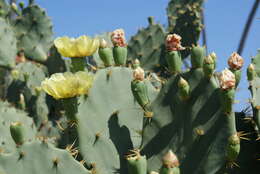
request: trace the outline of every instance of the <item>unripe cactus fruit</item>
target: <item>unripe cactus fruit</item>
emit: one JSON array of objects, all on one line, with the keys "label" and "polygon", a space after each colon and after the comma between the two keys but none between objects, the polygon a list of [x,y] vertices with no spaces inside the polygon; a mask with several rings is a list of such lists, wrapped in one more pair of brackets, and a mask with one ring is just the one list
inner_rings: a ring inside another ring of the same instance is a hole
[{"label": "unripe cactus fruit", "polygon": [[203,71],[205,75],[206,78],[210,79],[212,76],[215,69],[215,64],[213,59],[210,55],[208,56],[204,59],[203,66]]},{"label": "unripe cactus fruit", "polygon": [[150,102],[148,95],[148,89],[146,83],[144,81],[144,72],[142,68],[140,66],[133,71],[133,75],[134,79],[131,83],[131,89],[134,96],[134,97],[140,106],[146,111],[147,108],[146,107]]},{"label": "unripe cactus fruit", "polygon": [[248,81],[252,81],[256,75],[254,63],[253,65],[252,63],[248,66],[247,71],[247,77]]},{"label": "unripe cactus fruit", "polygon": [[139,67],[140,67],[140,61],[137,59],[136,58],[133,62],[133,69],[135,69]]},{"label": "unripe cactus fruit", "polygon": [[24,130],[23,126],[21,122],[13,122],[12,124],[11,122],[10,128],[10,132],[13,139],[17,145],[22,145],[24,142]]},{"label": "unripe cactus fruit", "polygon": [[112,49],[107,46],[107,43],[103,38],[100,42],[100,47],[98,52],[101,59],[106,67],[112,66],[113,62],[113,54]]},{"label": "unripe cactus fruit", "polygon": [[214,61],[214,70],[216,68],[217,62],[217,56],[215,52],[210,53],[209,55]]},{"label": "unripe cactus fruit", "polygon": [[127,161],[128,171],[129,174],[147,174],[147,163],[146,156],[141,156],[139,152],[139,150],[133,150],[131,151],[135,154],[131,154],[126,157]]},{"label": "unripe cactus fruit", "polygon": [[224,70],[223,70],[219,76],[219,79],[221,91],[221,100],[222,108],[225,114],[229,115],[232,111],[232,107],[234,99],[235,94],[235,90],[234,90],[236,82],[235,77],[235,76],[230,70],[226,69]]},{"label": "unripe cactus fruit", "polygon": [[204,60],[206,54],[205,47],[196,46],[192,48],[191,53],[191,60],[192,68],[202,68],[203,64],[203,60]]},{"label": "unripe cactus fruit", "polygon": [[228,162],[229,162],[233,163],[237,158],[239,154],[240,150],[240,138],[238,134],[239,133],[234,133],[236,134],[231,135],[228,140],[228,143],[226,151],[226,155]]},{"label": "unripe cactus fruit", "polygon": [[168,173],[175,174],[180,174],[179,163],[179,161],[176,155],[170,150],[164,155],[164,156],[162,160],[162,164],[163,163],[159,173],[162,174],[170,174]]},{"label": "unripe cactus fruit", "polygon": [[225,90],[230,89],[235,87],[235,85],[236,81],[235,76],[231,71],[226,68],[226,69],[221,72],[219,76],[219,80],[221,89]]},{"label": "unripe cactus fruit", "polygon": [[167,52],[166,56],[166,60],[168,65],[168,67],[171,73],[180,73],[181,71],[182,66],[182,62],[181,55],[179,51],[185,49],[185,48],[181,46],[181,37],[179,35],[175,34],[171,34],[167,36],[165,44],[166,46]]},{"label": "unripe cactus fruit", "polygon": [[180,78],[178,83],[179,91],[178,89],[178,94],[181,100],[183,100],[183,101],[188,99],[190,95],[190,87],[187,81],[181,77]]},{"label": "unripe cactus fruit", "polygon": [[113,31],[111,35],[111,40],[114,46],[113,50],[113,54],[115,63],[117,66],[124,65],[126,64],[127,54],[127,46],[125,38],[125,34],[123,29],[118,29],[114,31]]}]

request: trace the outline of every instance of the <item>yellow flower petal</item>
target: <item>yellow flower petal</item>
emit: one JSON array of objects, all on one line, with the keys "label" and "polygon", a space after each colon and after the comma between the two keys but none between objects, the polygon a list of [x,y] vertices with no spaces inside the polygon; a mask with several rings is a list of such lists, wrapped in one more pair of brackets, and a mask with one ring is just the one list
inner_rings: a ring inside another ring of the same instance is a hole
[{"label": "yellow flower petal", "polygon": [[57,73],[52,75],[49,79],[45,79],[42,83],[41,85],[43,90],[48,94],[52,96],[56,99],[69,98],[77,96],[83,94],[87,94],[92,85],[93,81],[93,75],[91,75],[86,72],[78,72],[74,74],[70,72],[66,72],[64,73]]},{"label": "yellow flower petal", "polygon": [[84,57],[92,55],[95,53],[99,46],[99,39],[95,38],[93,39],[87,36],[83,35],[78,38],[74,39],[75,38],[61,37],[57,38],[54,42],[55,46],[60,54],[65,57],[72,57],[70,58],[77,57]]}]

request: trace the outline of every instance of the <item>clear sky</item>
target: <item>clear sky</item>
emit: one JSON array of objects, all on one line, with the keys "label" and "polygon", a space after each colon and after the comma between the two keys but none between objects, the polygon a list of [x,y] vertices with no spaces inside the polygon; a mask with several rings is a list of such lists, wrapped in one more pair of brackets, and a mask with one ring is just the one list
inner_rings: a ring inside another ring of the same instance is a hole
[{"label": "clear sky", "polygon": [[[154,16],[156,21],[167,26],[166,8],[169,0],[73,0],[34,0],[42,7],[46,9],[54,24],[55,37],[67,35],[73,37],[77,37],[83,34],[89,35],[93,35],[108,31],[112,31],[115,29],[120,28],[124,28],[128,39],[129,38],[136,33],[138,28],[145,27],[148,25],[147,20],[147,16]],[[208,44],[208,50],[216,52],[218,56],[218,65],[217,70],[221,70],[227,66],[226,60],[232,52],[237,50],[242,31],[251,8],[255,0],[207,0],[205,4],[205,15]],[[246,78],[246,68],[250,61],[250,57],[256,55],[257,50],[260,46],[260,9],[259,9],[254,20],[243,54],[245,61],[245,67],[243,71],[243,77],[238,90],[237,98],[241,103],[236,105],[236,110],[243,109],[250,95],[247,89],[248,85]]]}]

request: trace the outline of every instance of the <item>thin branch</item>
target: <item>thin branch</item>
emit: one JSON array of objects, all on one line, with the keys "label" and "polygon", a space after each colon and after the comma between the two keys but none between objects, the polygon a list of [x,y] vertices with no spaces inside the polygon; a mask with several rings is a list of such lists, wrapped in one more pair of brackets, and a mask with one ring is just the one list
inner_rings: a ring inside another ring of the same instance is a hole
[{"label": "thin branch", "polygon": [[255,0],[255,3],[254,3],[250,13],[247,20],[246,25],[245,25],[243,33],[240,40],[239,46],[237,52],[237,53],[241,55],[243,51],[246,40],[253,20],[259,5],[260,1],[260,0]]}]

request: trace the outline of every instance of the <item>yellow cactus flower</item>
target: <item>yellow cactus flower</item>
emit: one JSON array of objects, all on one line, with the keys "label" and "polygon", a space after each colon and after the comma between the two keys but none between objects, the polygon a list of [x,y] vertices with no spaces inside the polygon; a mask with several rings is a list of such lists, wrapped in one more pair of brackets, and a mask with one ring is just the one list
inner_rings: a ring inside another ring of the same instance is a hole
[{"label": "yellow cactus flower", "polygon": [[76,57],[81,58],[79,57],[84,57],[89,56],[94,54],[99,47],[99,40],[100,39],[96,38],[93,39],[87,36],[83,35],[75,39],[75,38],[64,37],[60,37],[54,40],[54,44],[60,54],[65,57],[72,57],[70,58]]},{"label": "yellow cactus flower", "polygon": [[70,72],[60,73],[53,74],[50,78],[45,79],[41,84],[42,89],[48,94],[55,98],[56,99],[61,99],[74,97],[83,94],[87,94],[92,85],[93,81],[93,75],[88,74],[87,72],[80,71],[74,74]]}]

